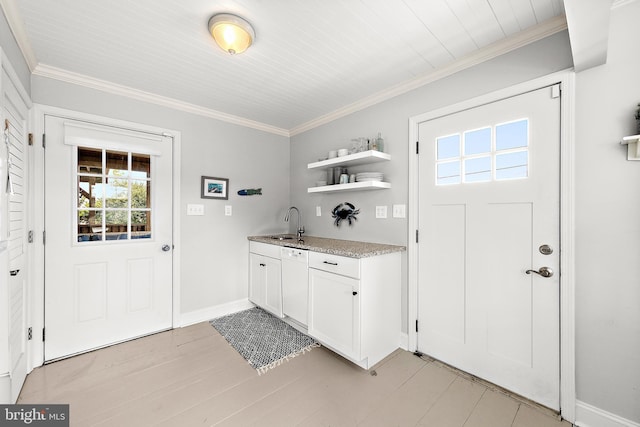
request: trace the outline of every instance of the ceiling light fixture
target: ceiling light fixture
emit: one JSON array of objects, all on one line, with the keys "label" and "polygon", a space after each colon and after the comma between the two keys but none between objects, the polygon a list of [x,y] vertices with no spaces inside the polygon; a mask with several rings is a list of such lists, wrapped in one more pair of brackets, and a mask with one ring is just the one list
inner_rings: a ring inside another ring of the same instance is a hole
[{"label": "ceiling light fixture", "polygon": [[255,38],[255,31],[249,22],[238,16],[231,14],[221,13],[223,14],[217,14],[211,17],[208,24],[209,32],[220,47],[231,55],[242,53],[250,46]]}]

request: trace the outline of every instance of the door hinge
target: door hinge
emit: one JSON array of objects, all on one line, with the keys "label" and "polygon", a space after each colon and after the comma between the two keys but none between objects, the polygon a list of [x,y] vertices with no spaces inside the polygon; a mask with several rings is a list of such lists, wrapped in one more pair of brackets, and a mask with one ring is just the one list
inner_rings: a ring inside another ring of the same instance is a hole
[{"label": "door hinge", "polygon": [[416,141],[416,154],[419,154],[419,141]]},{"label": "door hinge", "polygon": [[416,230],[415,235],[415,242],[418,243],[419,241],[419,230]]},{"label": "door hinge", "polygon": [[418,321],[416,318],[415,325],[415,332],[418,332],[419,330],[418,325]]},{"label": "door hinge", "polygon": [[46,231],[43,231],[43,245],[46,244]]},{"label": "door hinge", "polygon": [[561,93],[561,85],[559,84],[555,84],[557,85],[552,86],[552,98],[554,99],[560,97]]},{"label": "door hinge", "polygon": [[34,232],[33,230],[29,230],[28,233],[28,243],[33,243],[34,239]]},{"label": "door hinge", "polygon": [[29,133],[28,136],[28,145],[31,146],[33,145],[33,133]]},{"label": "door hinge", "polygon": [[32,338],[32,327],[29,327],[27,331],[27,340],[32,340],[33,336]]},{"label": "door hinge", "polygon": [[42,134],[42,147],[45,148],[46,148],[46,135],[44,134]]},{"label": "door hinge", "polygon": [[44,343],[45,339],[45,328],[43,328],[42,331],[42,340]]}]

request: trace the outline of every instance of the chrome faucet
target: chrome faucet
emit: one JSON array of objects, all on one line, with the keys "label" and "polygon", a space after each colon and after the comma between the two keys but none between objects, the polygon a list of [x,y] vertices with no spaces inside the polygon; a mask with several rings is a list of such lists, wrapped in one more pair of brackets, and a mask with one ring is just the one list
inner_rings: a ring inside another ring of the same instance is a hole
[{"label": "chrome faucet", "polygon": [[297,230],[296,234],[298,240],[302,240],[302,235],[305,231],[304,227],[301,223],[301,216],[300,212],[297,207],[293,206],[288,209],[288,210],[284,218],[284,222],[289,222],[290,214],[293,209],[297,212]]}]

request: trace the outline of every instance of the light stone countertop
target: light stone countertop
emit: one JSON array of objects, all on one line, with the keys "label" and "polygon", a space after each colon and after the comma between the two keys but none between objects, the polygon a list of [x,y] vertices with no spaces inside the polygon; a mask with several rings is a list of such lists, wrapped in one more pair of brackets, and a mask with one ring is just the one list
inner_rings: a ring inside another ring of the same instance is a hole
[{"label": "light stone countertop", "polygon": [[[269,244],[300,249],[354,258],[363,258],[387,254],[389,253],[407,251],[405,246],[335,239],[310,236],[303,236],[303,241],[298,241],[294,235],[284,234],[279,234],[275,235],[249,236],[248,240]],[[292,239],[280,240],[272,238],[274,236],[283,236],[292,237]]]}]

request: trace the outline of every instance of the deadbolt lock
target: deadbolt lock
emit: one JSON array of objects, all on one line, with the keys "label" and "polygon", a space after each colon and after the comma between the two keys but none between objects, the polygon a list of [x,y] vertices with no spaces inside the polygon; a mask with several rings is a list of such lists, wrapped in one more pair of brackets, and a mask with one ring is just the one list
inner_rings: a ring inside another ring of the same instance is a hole
[{"label": "deadbolt lock", "polygon": [[549,255],[553,253],[553,249],[548,245],[546,244],[539,246],[539,252],[544,255]]}]

